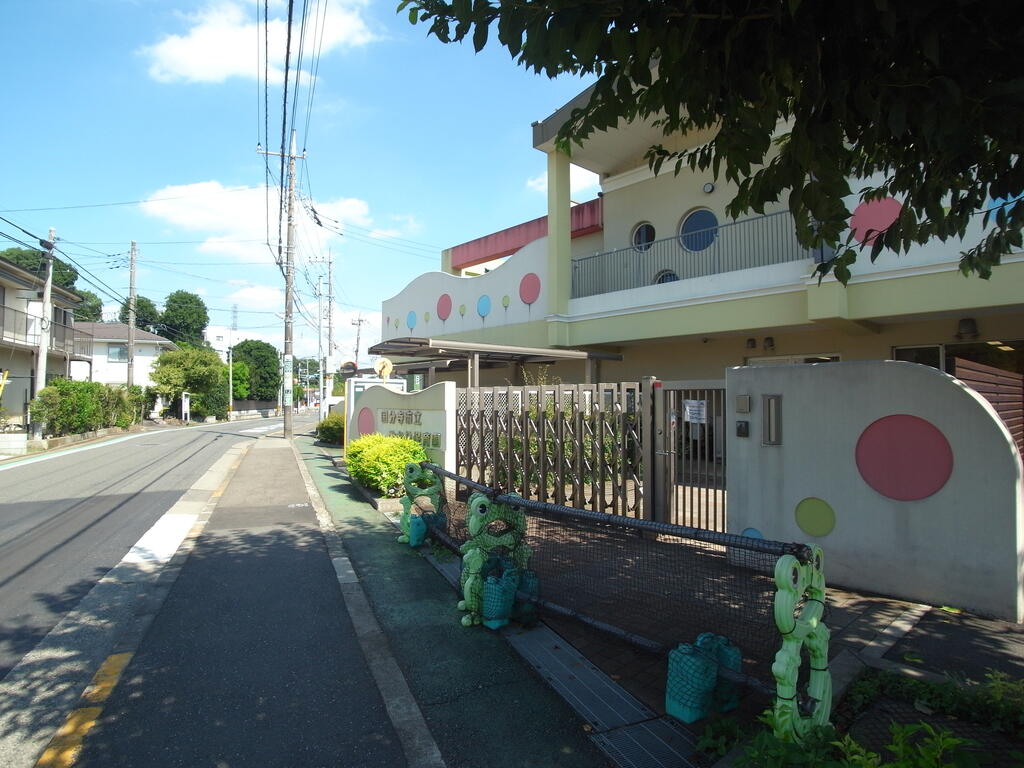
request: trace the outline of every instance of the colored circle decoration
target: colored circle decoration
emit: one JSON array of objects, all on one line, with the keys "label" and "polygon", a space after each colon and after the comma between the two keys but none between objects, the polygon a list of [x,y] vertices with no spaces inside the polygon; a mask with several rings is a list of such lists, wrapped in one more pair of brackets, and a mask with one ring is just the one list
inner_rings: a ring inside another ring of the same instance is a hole
[{"label": "colored circle decoration", "polygon": [[541,281],[538,275],[532,272],[524,275],[519,284],[519,295],[522,301],[527,305],[531,305],[538,299],[541,289]]},{"label": "colored circle decoration", "polygon": [[481,318],[485,318],[491,311],[491,298],[487,295],[481,295],[478,300],[477,305],[477,312]]},{"label": "colored circle decoration", "polygon": [[744,537],[756,539],[763,539],[764,537],[762,533],[759,529],[752,527],[748,527],[743,530],[740,535]]},{"label": "colored circle decoration", "polygon": [[927,498],[942,488],[951,476],[953,465],[953,453],[948,441],[941,431],[927,420],[907,414],[894,414],[876,420],[861,433],[856,446],[856,463],[861,476],[869,486],[886,497],[902,501],[912,501]]},{"label": "colored circle decoration", "polygon": [[406,322],[407,326],[411,331],[415,328],[417,321],[416,313],[414,311],[410,311],[407,315]]},{"label": "colored circle decoration", "polygon": [[375,424],[375,418],[372,410],[364,407],[360,411],[357,418],[357,427],[361,436],[374,433],[376,431]]},{"label": "colored circle decoration", "polygon": [[394,323],[395,328],[398,328],[400,323],[399,319],[397,318],[395,318]]},{"label": "colored circle decoration", "polygon": [[459,308],[459,312],[460,316],[464,317],[466,313],[466,305],[464,304],[460,304]]},{"label": "colored circle decoration", "polygon": [[446,321],[450,315],[452,310],[452,299],[450,295],[446,293],[440,296],[436,305],[436,314],[442,321]]},{"label": "colored circle decoration", "polygon": [[429,312],[424,312],[424,321],[425,323],[429,323],[431,315]]},{"label": "colored circle decoration", "polygon": [[803,532],[810,536],[821,537],[828,535],[835,528],[836,516],[834,510],[826,501],[815,497],[807,497],[798,503],[795,510],[795,518],[797,524]]},{"label": "colored circle decoration", "polygon": [[902,204],[893,198],[888,197],[882,199],[864,202],[857,206],[851,218],[850,225],[854,238],[860,243],[866,245],[873,244],[878,235],[884,232],[897,221],[902,210]]},{"label": "colored circle decoration", "polygon": [[504,295],[501,300],[501,303],[504,309],[508,309],[510,305],[511,301],[510,297],[508,295]]}]

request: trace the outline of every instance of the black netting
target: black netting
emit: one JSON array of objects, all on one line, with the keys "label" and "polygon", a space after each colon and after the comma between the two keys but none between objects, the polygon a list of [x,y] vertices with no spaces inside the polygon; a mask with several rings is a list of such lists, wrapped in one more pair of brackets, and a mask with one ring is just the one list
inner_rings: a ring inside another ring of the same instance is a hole
[{"label": "black netting", "polygon": [[438,536],[454,549],[468,538],[465,518],[469,494],[480,490],[500,502],[514,502],[528,513],[527,542],[533,551],[529,566],[539,578],[539,608],[558,615],[572,617],[648,652],[666,653],[680,643],[693,643],[699,634],[707,632],[725,636],[742,652],[744,676],[771,681],[770,664],[780,644],[773,617],[774,586],[773,571],[779,555],[790,553],[802,558],[808,549],[803,545],[761,540],[509,498],[429,464],[429,468],[446,476],[446,528]]}]

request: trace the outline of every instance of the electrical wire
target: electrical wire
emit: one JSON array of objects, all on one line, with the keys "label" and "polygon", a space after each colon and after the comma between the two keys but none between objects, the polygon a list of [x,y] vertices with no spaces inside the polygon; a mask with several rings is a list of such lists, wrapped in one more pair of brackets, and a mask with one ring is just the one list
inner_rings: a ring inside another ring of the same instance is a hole
[{"label": "electrical wire", "polygon": [[256,191],[259,187],[240,187],[236,188],[225,188],[192,194],[137,200],[100,203],[14,209],[1,209],[0,213],[44,212],[46,211],[80,209],[134,205],[149,203],[193,198],[217,194],[251,191]]}]

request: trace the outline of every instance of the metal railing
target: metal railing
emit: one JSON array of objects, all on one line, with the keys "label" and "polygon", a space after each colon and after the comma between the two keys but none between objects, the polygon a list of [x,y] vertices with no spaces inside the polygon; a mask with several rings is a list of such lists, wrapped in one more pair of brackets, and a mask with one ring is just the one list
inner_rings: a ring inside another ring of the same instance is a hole
[{"label": "metal railing", "polygon": [[[42,318],[4,305],[0,310],[0,341],[28,346],[38,346],[40,336]],[[93,336],[72,326],[51,321],[50,328],[50,350],[78,357],[91,357]]]},{"label": "metal railing", "polygon": [[802,260],[822,261],[827,255],[820,249],[806,249],[796,240],[793,221],[787,210],[650,242],[643,246],[629,247],[572,260],[572,299],[637,288],[662,283]]}]

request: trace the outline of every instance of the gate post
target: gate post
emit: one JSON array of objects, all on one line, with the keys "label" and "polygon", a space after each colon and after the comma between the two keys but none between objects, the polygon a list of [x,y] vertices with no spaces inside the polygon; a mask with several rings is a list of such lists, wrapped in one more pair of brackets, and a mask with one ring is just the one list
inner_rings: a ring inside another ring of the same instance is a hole
[{"label": "gate post", "polygon": [[643,483],[643,497],[642,518],[658,522],[664,516],[657,511],[664,502],[664,480],[663,455],[658,454],[663,450],[664,397],[661,387],[661,382],[651,375],[641,379],[641,419],[640,430],[642,447]]}]

